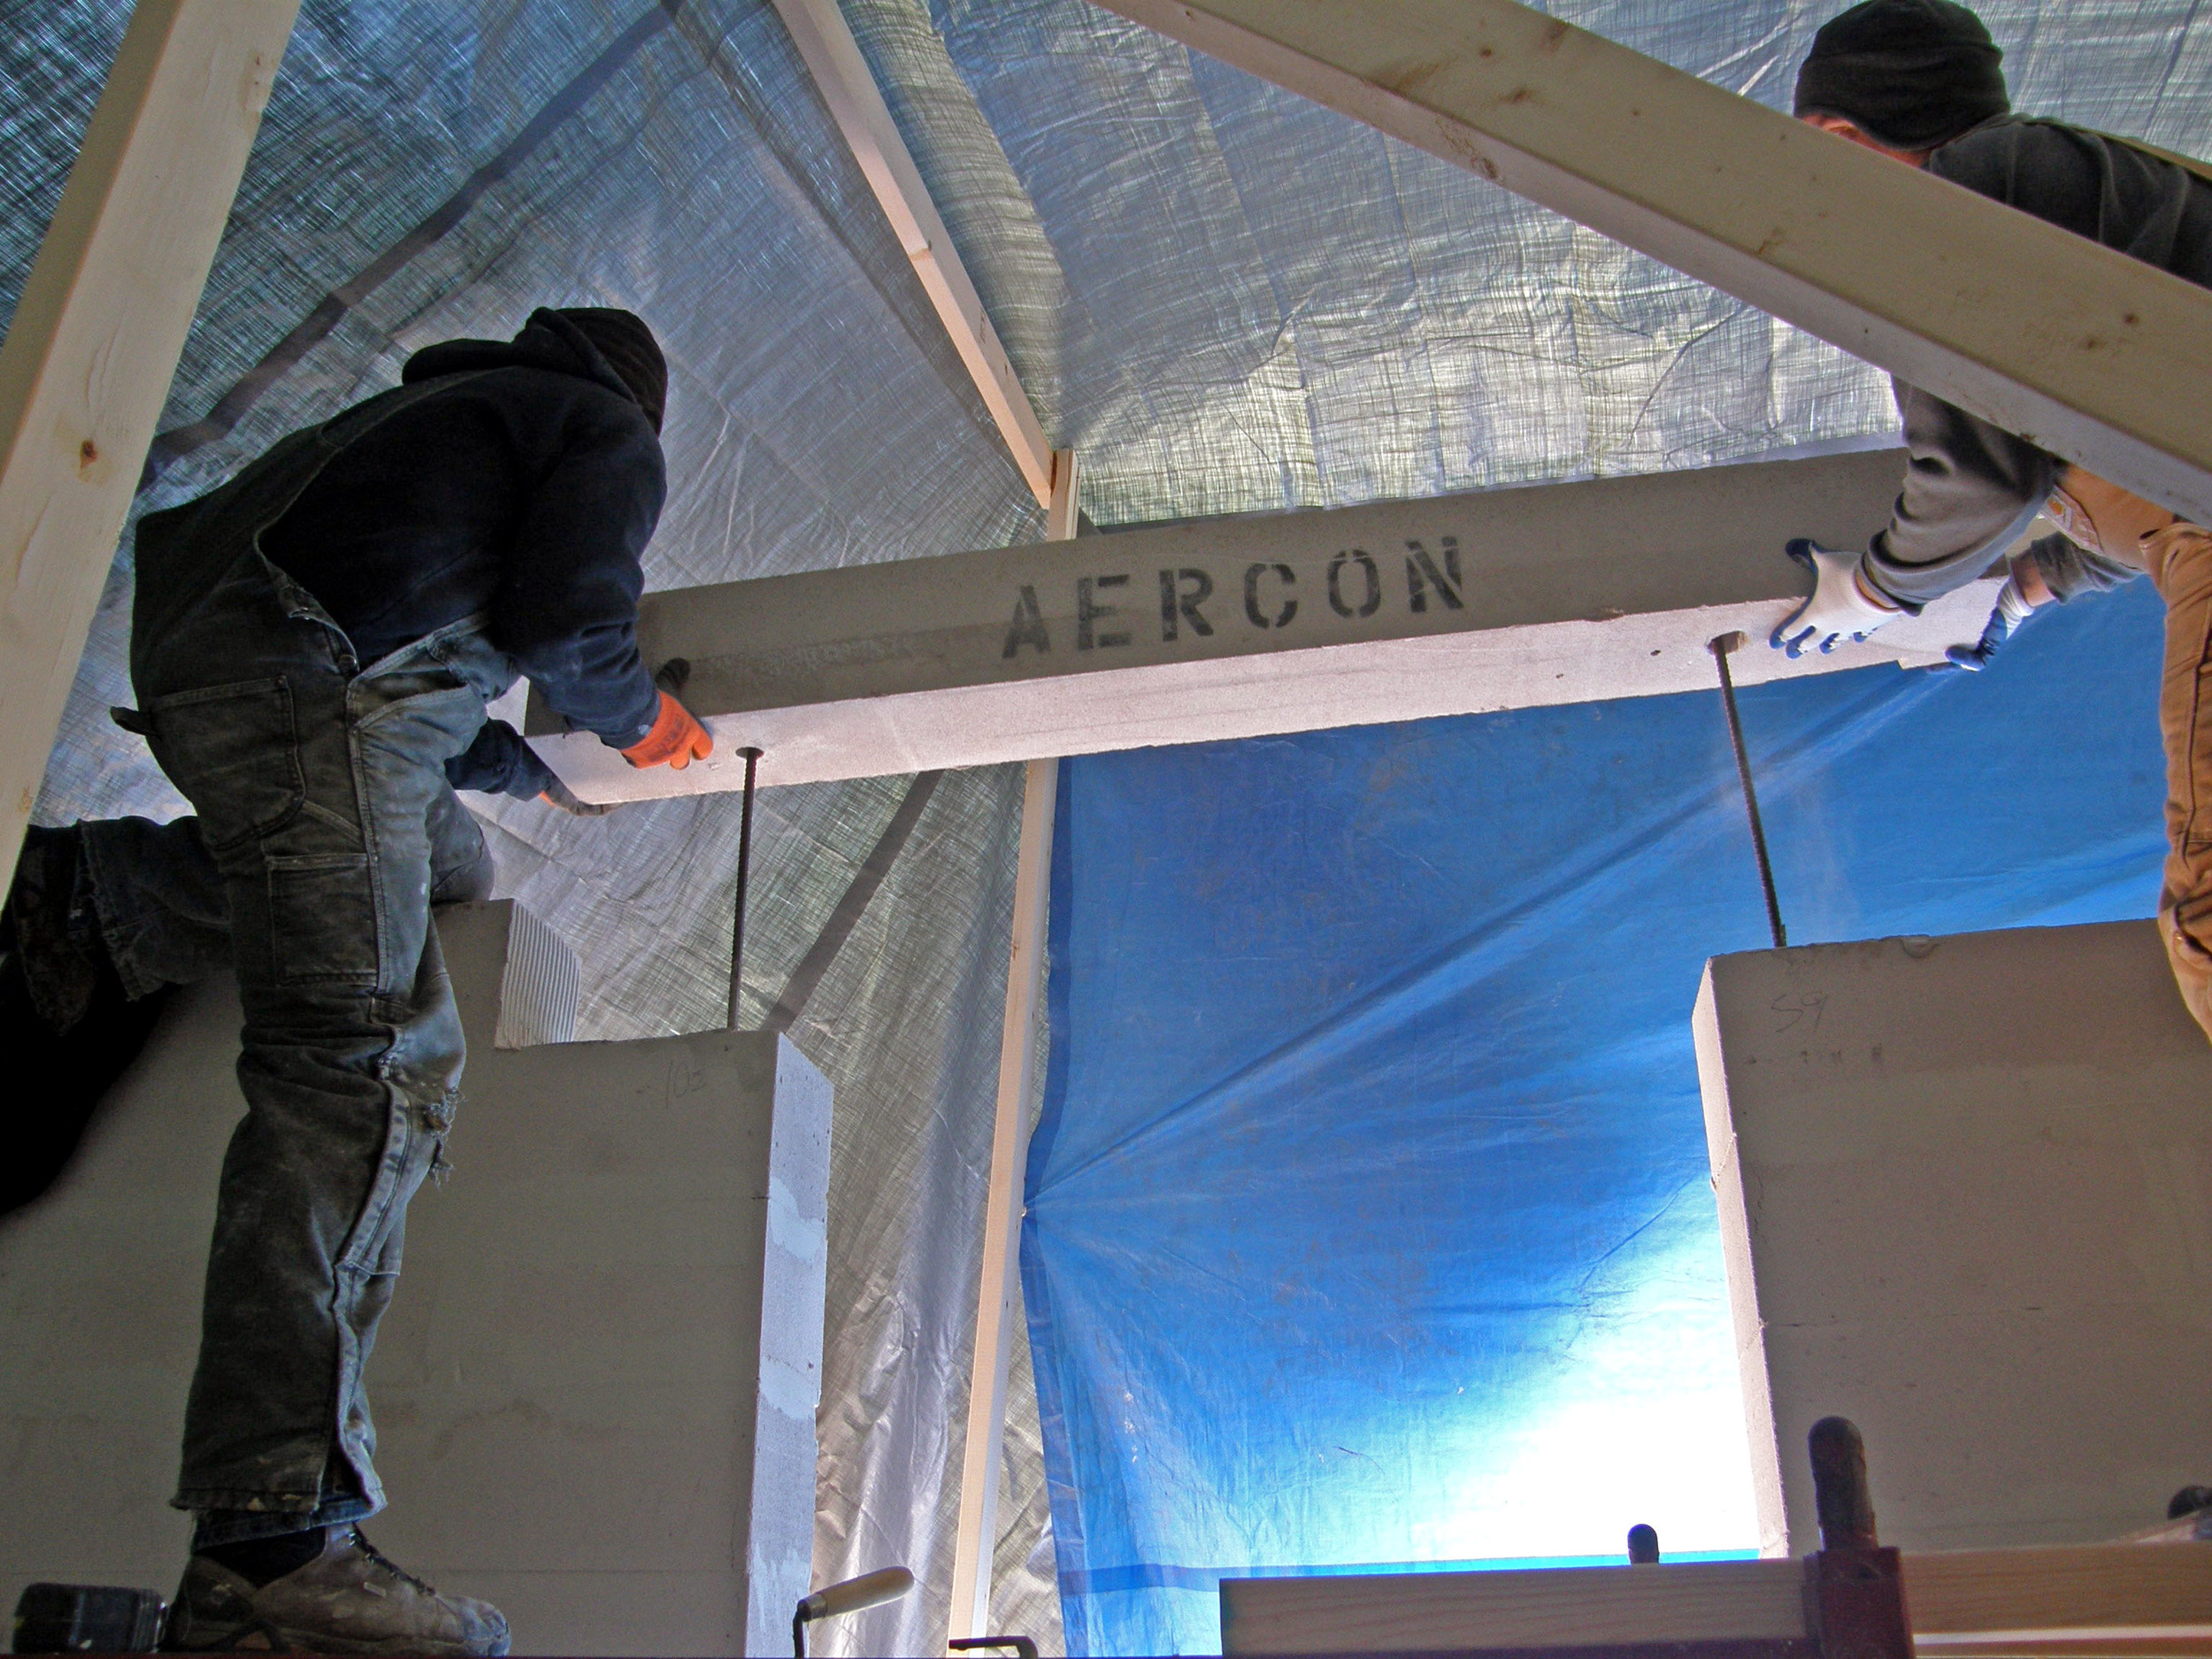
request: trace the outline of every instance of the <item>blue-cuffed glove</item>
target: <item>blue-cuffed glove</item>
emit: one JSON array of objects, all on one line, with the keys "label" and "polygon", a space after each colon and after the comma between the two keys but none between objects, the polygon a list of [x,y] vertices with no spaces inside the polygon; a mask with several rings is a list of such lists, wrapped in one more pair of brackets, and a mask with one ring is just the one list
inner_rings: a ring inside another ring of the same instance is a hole
[{"label": "blue-cuffed glove", "polygon": [[1945,654],[1949,666],[1970,672],[1978,672],[1986,666],[1998,649],[2032,612],[2035,607],[2022,595],[2016,580],[2008,577],[1978,641],[1972,645],[1950,646]]},{"label": "blue-cuffed glove", "polygon": [[1773,631],[1769,643],[1794,659],[1813,648],[1825,654],[1843,641],[1862,641],[1901,612],[1881,607],[1864,596],[1855,578],[1863,554],[1824,549],[1808,539],[1799,538],[1786,543],[1786,555],[1815,575],[1815,588],[1809,600]]}]

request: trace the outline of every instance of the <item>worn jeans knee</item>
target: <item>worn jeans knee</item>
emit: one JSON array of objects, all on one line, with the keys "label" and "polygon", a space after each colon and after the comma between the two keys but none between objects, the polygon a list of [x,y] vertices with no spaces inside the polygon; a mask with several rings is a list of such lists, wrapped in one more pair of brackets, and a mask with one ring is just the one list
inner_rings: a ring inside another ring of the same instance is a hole
[{"label": "worn jeans knee", "polygon": [[[188,815],[163,824],[139,818],[86,821],[77,825],[102,941],[128,996],[139,998],[166,986],[191,984],[234,965],[229,910],[223,876],[201,838],[198,818]],[[495,868],[478,821],[449,787],[433,796],[426,829],[431,855],[431,902],[433,906],[488,899],[495,889]]]},{"label": "worn jeans knee", "polygon": [[433,798],[426,827],[431,853],[432,885],[430,898],[434,906],[489,899],[495,887],[495,867],[480,825],[449,787]]},{"label": "worn jeans knee", "polygon": [[161,824],[140,818],[85,822],[77,826],[100,936],[127,995],[139,998],[168,985],[193,984],[231,964],[229,918],[222,877],[200,838],[197,819],[188,816]]},{"label": "worn jeans knee", "polygon": [[428,910],[442,887],[476,894],[488,865],[480,834],[444,780],[443,761],[466,745],[484,715],[480,687],[428,647],[476,644],[494,677],[498,660],[469,624],[354,673],[327,622],[301,620],[293,660],[280,663],[263,637],[257,660],[281,672],[148,697],[157,755],[199,811],[199,837],[221,879],[245,1024],[238,1075],[250,1108],[227,1155],[209,1265],[201,1355],[188,1407],[180,1506],[222,1513],[222,1525],[281,1529],[373,1514],[384,1497],[373,1470],[375,1434],[361,1379],[400,1266],[406,1206],[438,1160],[457,1103],[463,1062],[462,1030]]}]

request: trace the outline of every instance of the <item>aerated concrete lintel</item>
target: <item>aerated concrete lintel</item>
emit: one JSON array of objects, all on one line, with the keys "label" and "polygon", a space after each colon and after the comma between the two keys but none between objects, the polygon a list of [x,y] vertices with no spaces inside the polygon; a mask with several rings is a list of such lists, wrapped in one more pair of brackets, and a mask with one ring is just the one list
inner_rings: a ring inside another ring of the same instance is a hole
[{"label": "aerated concrete lintel", "polygon": [[1791,662],[1765,641],[1808,589],[1808,577],[1782,553],[1793,535],[1859,547],[1885,523],[1901,477],[1902,451],[1880,450],[1295,513],[1216,519],[1047,543],[659,592],[642,603],[639,638],[651,666],[681,657],[691,667],[683,698],[715,734],[716,755],[681,772],[633,769],[591,735],[571,733],[534,696],[526,729],[535,748],[581,797],[611,802],[731,789],[742,784],[741,746],[761,747],[764,785],[875,775],[1714,687],[1710,639],[1734,629],[1749,636],[1732,669],[1740,684],[1886,663],[1924,665],[1980,634],[1995,584],[1981,582],[1855,646]]},{"label": "aerated concrete lintel", "polygon": [[2102,1542],[2159,1523],[2171,1492],[2205,1479],[2212,1430],[2212,1049],[2179,999],[2154,923],[2147,920],[1750,951],[1712,959],[1695,1010],[1694,1032],[1764,1554],[1802,1555],[1820,1545],[1805,1436],[1819,1417],[1843,1414],[1863,1432],[1881,1540],[1911,1551]]}]

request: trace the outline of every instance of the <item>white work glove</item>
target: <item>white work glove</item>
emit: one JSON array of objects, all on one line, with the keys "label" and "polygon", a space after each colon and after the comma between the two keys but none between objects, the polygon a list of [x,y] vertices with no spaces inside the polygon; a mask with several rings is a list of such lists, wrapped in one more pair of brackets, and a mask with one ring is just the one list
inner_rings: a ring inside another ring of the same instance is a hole
[{"label": "white work glove", "polygon": [[1861,641],[1901,613],[1876,604],[1862,593],[1855,575],[1864,556],[1859,552],[1828,549],[1801,537],[1786,543],[1786,555],[1815,574],[1816,587],[1809,600],[1773,631],[1769,643],[1794,659],[1811,648],[1827,654],[1841,641]]},{"label": "white work glove", "polygon": [[2022,594],[2016,577],[2008,577],[2001,589],[1998,599],[1979,640],[1973,645],[1955,645],[1946,651],[1947,661],[1949,666],[1974,672],[1986,667],[1993,656],[2037,607]]}]

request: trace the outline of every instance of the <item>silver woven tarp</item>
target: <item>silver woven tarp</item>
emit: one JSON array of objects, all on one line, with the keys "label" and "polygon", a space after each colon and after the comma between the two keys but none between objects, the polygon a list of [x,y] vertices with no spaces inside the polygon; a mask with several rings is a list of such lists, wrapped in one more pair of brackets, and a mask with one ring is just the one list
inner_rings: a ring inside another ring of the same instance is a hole
[{"label": "silver woven tarp", "polygon": [[[163,420],[162,471],[140,506],[168,505],[215,484],[280,434],[392,383],[407,351],[445,336],[510,334],[536,303],[626,304],[650,318],[671,357],[670,503],[648,558],[654,588],[1034,540],[1042,522],[775,16],[764,4],[342,4],[308,0],[295,34]],[[949,775],[791,1032],[837,1087],[817,1577],[825,1580],[902,1561],[924,1578],[924,1594],[822,1631],[824,1650],[927,1651],[941,1640],[992,1104],[1021,785],[1018,768]],[[582,822],[531,803],[481,802],[505,891],[548,918],[583,961],[583,1035],[616,1039],[718,1025],[725,1001],[739,803],[725,795],[633,808]],[[759,808],[745,1008],[756,1022],[783,993],[910,785],[891,779],[765,790]],[[0,302],[10,311],[128,11],[112,4],[15,15],[4,31],[0,187],[8,191]],[[96,622],[37,813],[41,820],[183,809],[138,741],[107,721],[107,706],[131,702],[124,664],[130,587],[127,537]]]},{"label": "silver woven tarp", "polygon": [[[1895,416],[1886,376],[1831,347],[1472,176],[1168,42],[1081,0],[843,0],[846,12],[1048,432],[1082,455],[1084,507],[1102,526],[1214,513],[1341,505],[1508,484],[1693,467],[1763,455],[1894,442]],[[2017,105],[2200,154],[2212,150],[2212,32],[2192,3],[2001,3],[1980,8],[2003,46]],[[1748,96],[1784,109],[1813,31],[1842,4],[1616,0],[1544,9]],[[1057,1630],[1048,1537],[1025,1530],[1001,1539],[994,1621],[1009,1629]],[[1033,1394],[1017,1392],[1009,1418],[1009,1484],[1033,1505],[1040,1488]]]},{"label": "silver woven tarp", "polygon": [[[1082,452],[1086,512],[1100,526],[1701,465],[1803,446],[1881,442],[1894,427],[1884,377],[1816,341],[1446,165],[1074,0],[843,0],[851,23],[1049,434]],[[307,0],[172,394],[150,507],[210,488],[280,434],[391,383],[407,350],[451,334],[509,333],[534,303],[622,303],[650,318],[671,355],[671,503],[648,560],[654,588],[1033,540],[1041,522],[773,12],[763,1]],[[1009,768],[948,777],[792,1033],[838,1086],[817,1581],[902,1559],[925,1580],[919,1596],[820,1632],[824,1652],[934,1651],[943,1631],[1020,783]],[[487,806],[503,887],[548,918],[583,958],[586,1035],[617,1037],[712,1025],[724,1000],[736,803],[723,797],[637,806],[582,824],[526,803]],[[2021,105],[2202,154],[2212,106],[2212,30],[2185,0],[2005,0],[1985,6]],[[35,9],[17,0],[0,26],[0,315],[11,311],[127,12],[118,0]],[[765,791],[747,962],[748,1014],[772,1006],[911,785],[894,779]],[[1616,0],[1552,5],[1555,14],[1778,106],[1827,3]],[[131,578],[124,538],[37,810],[41,821],[182,806],[106,706],[130,701],[123,664]],[[993,1623],[1058,1642],[1034,1404],[1018,1345]]]},{"label": "silver woven tarp", "polygon": [[[1202,57],[1080,0],[927,0],[935,42],[910,27],[872,52],[879,77],[913,81],[901,119],[933,128],[916,152],[962,248],[980,248],[984,297],[1055,432],[1084,456],[1086,506],[1100,524],[1408,497],[1508,483],[1689,467],[1895,429],[1886,378],[1831,348],[1452,166]],[[1980,9],[2004,46],[2017,104],[2185,149],[2206,147],[2212,33],[2186,0],[2070,0],[2063,4],[1996,0]],[[1783,108],[1814,30],[1842,0],[1605,0],[1546,10],[1745,95]],[[934,133],[950,104],[930,65],[949,56],[984,119],[976,134]],[[893,0],[864,0],[856,16],[895,9]]]}]

